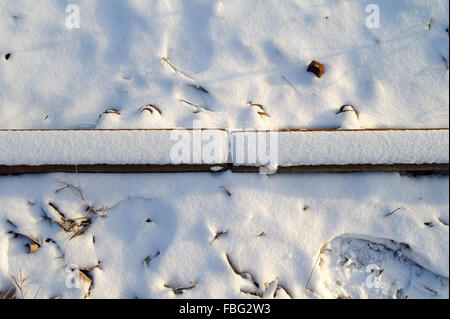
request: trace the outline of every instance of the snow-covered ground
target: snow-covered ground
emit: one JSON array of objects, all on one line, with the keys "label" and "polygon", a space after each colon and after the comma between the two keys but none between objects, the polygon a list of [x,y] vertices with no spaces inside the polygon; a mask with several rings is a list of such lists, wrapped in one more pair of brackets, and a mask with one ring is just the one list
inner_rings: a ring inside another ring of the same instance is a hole
[{"label": "snow-covered ground", "polygon": [[[243,298],[265,292],[265,284],[278,280],[278,297],[310,298],[323,297],[399,297],[448,298],[449,255],[448,242],[448,216],[449,190],[448,177],[411,177],[388,173],[366,174],[270,175],[225,173],[112,175],[56,174],[37,176],[4,177],[0,178],[0,274],[2,288],[11,283],[8,276],[27,278],[23,287],[26,297],[84,297],[90,284],[82,281],[80,289],[69,289],[66,285],[71,278],[70,267],[90,268],[101,265],[89,273],[93,281],[90,298],[174,298]],[[71,239],[79,229],[65,231],[59,223],[62,219],[54,207],[67,218],[80,222],[89,206],[94,210],[86,214],[91,217],[89,229]],[[35,253],[29,254],[25,244],[31,241],[23,236],[15,237],[9,231],[34,237],[42,245]],[[384,270],[378,283],[366,269],[372,265]],[[195,282],[195,287],[177,294],[167,287],[190,287]],[[243,278],[234,272],[249,272]],[[354,244],[345,244],[347,238],[354,239]],[[80,188],[64,188],[68,183]],[[259,287],[253,284],[250,274]],[[369,239],[370,243],[357,241]]]},{"label": "snow-covered ground", "polygon": [[[369,0],[360,1],[342,0],[229,0],[78,0],[66,1],[0,0],[0,129],[189,128],[199,119],[202,127],[236,130],[251,128],[449,128],[449,1]],[[0,297],[14,285],[16,297],[36,298],[261,298],[449,298],[449,175],[415,176],[396,173],[265,175],[226,172],[211,174],[55,174],[0,177]],[[448,135],[437,144],[417,143],[425,148],[405,152],[413,162],[441,153],[448,162]],[[32,163],[42,156],[49,160],[64,156],[56,151],[41,151],[33,137],[26,140],[35,147],[23,150],[22,159]],[[319,159],[349,154],[331,139],[320,138],[324,152]],[[18,159],[15,142],[2,137],[0,159]],[[325,74],[319,78],[305,70],[313,59],[325,64]],[[69,3],[77,5],[80,15],[79,28],[67,28],[75,11],[65,12]],[[111,143],[111,150],[101,149],[104,157],[116,158],[115,141],[105,139],[98,147]],[[379,27],[371,28],[368,10],[379,8]],[[367,148],[358,149],[361,156],[375,153],[381,149],[373,143],[366,143]],[[136,162],[159,154],[132,152]],[[57,140],[54,145],[71,148],[73,140]],[[309,139],[291,148],[298,153]],[[399,140],[393,138],[387,145],[394,150]],[[123,144],[133,150],[132,135]],[[313,160],[316,155],[305,152],[301,155]],[[89,145],[101,136],[84,139]],[[161,148],[168,150],[167,135]],[[77,152],[93,161],[99,158]],[[386,149],[378,157],[386,160]],[[288,153],[290,145],[283,144]]]},{"label": "snow-covered ground", "polygon": [[[0,2],[0,128],[191,127],[193,119],[201,119],[204,126],[230,128],[274,127],[279,128],[333,128],[341,125],[336,113],[343,104],[353,104],[359,113],[361,127],[449,127],[449,74],[444,60],[449,60],[449,37],[446,29],[449,25],[449,2],[445,0],[421,1],[402,0],[280,1],[254,0],[215,1],[199,0],[142,1],[134,0],[67,0],[49,1],[17,0]],[[80,13],[80,28],[66,28],[67,3],[78,4]],[[367,5],[375,3],[379,9],[379,28],[368,28],[365,21],[371,13],[366,12]],[[313,59],[325,64],[325,74],[319,79],[305,69]],[[159,107],[162,114],[137,111],[148,103]],[[249,102],[262,104],[269,117],[258,115],[259,108],[248,106]],[[99,115],[107,109],[117,109],[121,115],[109,114],[99,119]],[[197,108],[179,100],[191,102],[202,108]],[[8,61],[2,57],[11,52]]]}]

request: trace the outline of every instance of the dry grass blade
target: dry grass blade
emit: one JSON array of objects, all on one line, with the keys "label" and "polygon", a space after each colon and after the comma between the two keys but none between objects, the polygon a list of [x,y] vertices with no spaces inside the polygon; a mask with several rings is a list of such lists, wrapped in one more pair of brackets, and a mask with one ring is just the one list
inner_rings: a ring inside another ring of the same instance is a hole
[{"label": "dry grass blade", "polygon": [[248,102],[248,105],[259,108],[261,110],[257,112],[258,116],[259,114],[261,118],[266,118],[264,117],[270,118],[270,115],[266,113],[263,105],[261,104],[250,102]]},{"label": "dry grass blade", "polygon": [[232,261],[229,255],[227,253],[226,256],[227,261],[234,273],[238,275],[242,278],[248,280],[250,280],[257,289],[259,289],[260,286],[254,278],[255,277],[248,272],[246,271],[239,271]]},{"label": "dry grass blade", "polygon": [[16,226],[11,220],[7,219],[6,222],[14,228],[17,228],[17,224]]},{"label": "dry grass blade", "polygon": [[295,92],[298,96],[298,97],[302,98],[301,94],[300,93],[296,87],[283,75],[282,74],[282,79],[286,81],[288,84]]},{"label": "dry grass blade", "polygon": [[68,189],[75,195],[80,198],[84,201],[85,199],[82,191],[80,187],[79,186],[75,186],[66,182],[56,181],[57,183],[61,185],[61,187],[55,191],[55,194],[63,190]]},{"label": "dry grass blade", "polygon": [[432,24],[434,23],[435,19],[434,17],[431,17],[429,21],[427,23],[427,27],[426,25],[427,30],[431,30]]},{"label": "dry grass blade", "polygon": [[225,186],[220,186],[220,188],[221,188],[225,191],[228,196],[232,196],[232,194],[230,190]]},{"label": "dry grass blade", "polygon": [[228,234],[228,231],[220,231],[218,232],[217,232],[214,238],[210,243],[211,246],[215,241],[217,241],[218,240],[225,235]]},{"label": "dry grass blade", "polygon": [[175,72],[190,80],[194,82],[196,82],[195,80],[186,74],[182,72],[174,66],[168,58],[164,57],[162,57],[163,65],[166,64]]},{"label": "dry grass blade", "polygon": [[197,283],[195,282],[190,282],[190,286],[182,287],[184,286],[176,286],[168,284],[164,284],[164,287],[167,288],[172,289],[173,293],[177,295],[181,295],[183,292],[183,291],[192,289],[196,287],[197,285]]},{"label": "dry grass blade", "polygon": [[121,115],[120,111],[116,109],[108,109],[106,110],[102,113],[99,115],[99,119],[100,118],[104,115],[108,114]]},{"label": "dry grass blade", "polygon": [[261,118],[266,118],[264,117],[270,118],[270,114],[269,116],[266,112],[258,112],[257,114],[261,116]]},{"label": "dry grass blade", "polygon": [[151,114],[153,114],[154,111],[158,112],[161,116],[162,114],[162,112],[160,108],[152,104],[148,104],[140,108],[139,111],[141,113],[145,111],[147,111]]},{"label": "dry grass blade", "polygon": [[[47,216],[44,217],[49,220],[50,220],[52,224],[55,223],[59,225],[65,232],[76,232],[70,239],[70,240],[75,238],[79,236],[84,233],[91,224],[92,220],[92,216],[86,216],[80,218],[74,219],[67,218],[56,205],[50,202],[48,205],[54,209],[58,213],[60,217],[60,221],[55,221]],[[94,212],[97,216],[97,211],[92,208],[92,206],[89,206],[86,211],[86,215],[90,212]]]},{"label": "dry grass blade", "polygon": [[309,286],[310,281],[318,263],[321,256],[325,251],[327,248],[327,246],[329,243],[327,240],[321,247],[319,254],[315,262],[312,270],[308,278],[307,282],[305,286],[305,289],[308,289],[308,284]]},{"label": "dry grass blade", "polygon": [[447,59],[443,56],[442,58],[445,64],[446,69],[448,72],[449,68],[449,63]]},{"label": "dry grass blade", "polygon": [[150,255],[145,258],[144,257],[143,264],[148,267],[149,267],[151,261],[159,256],[160,256],[160,251],[158,251],[153,257],[151,256]]},{"label": "dry grass blade", "polygon": [[31,243],[24,244],[26,245],[24,246],[28,247],[29,251],[27,252],[30,254],[34,253],[40,248],[41,244],[37,239],[32,236],[21,233],[13,232],[9,232],[14,235],[15,238],[20,237],[24,237],[31,241]]},{"label": "dry grass blade", "polygon": [[12,285],[3,295],[2,293],[2,298],[3,300],[10,299],[15,299],[15,292],[14,285]]},{"label": "dry grass blade", "polygon": [[80,270],[79,274],[79,278],[84,281],[88,283],[89,285],[86,294],[84,295],[84,299],[86,299],[91,293],[92,288],[93,284],[93,279],[92,279],[84,272]]},{"label": "dry grass blade", "polygon": [[392,215],[398,211],[404,208],[402,207],[400,207],[390,212],[383,217],[388,217]]},{"label": "dry grass blade", "polygon": [[183,99],[180,99],[180,101],[189,105],[193,106],[197,108],[201,108],[201,107],[195,104]]},{"label": "dry grass blade", "polygon": [[65,218],[65,216],[61,211],[54,203],[50,202],[47,204],[54,209],[60,216],[60,217]]},{"label": "dry grass blade", "polygon": [[14,284],[20,292],[21,293],[21,297],[23,300],[26,296],[26,294],[23,289],[25,282],[30,278],[28,277],[23,278],[21,270],[19,272],[19,280],[18,282],[14,276],[12,276],[10,277]]},{"label": "dry grass blade", "polygon": [[79,278],[89,284],[87,291],[84,297],[84,299],[85,299],[90,296],[94,283],[93,274],[92,276],[92,271],[96,269],[101,269],[101,265],[99,261],[96,266],[92,267],[81,267],[77,270],[79,270]]},{"label": "dry grass blade", "polygon": [[206,94],[210,94],[208,93],[210,92],[203,87],[199,85],[195,84],[188,84],[187,86],[191,87],[202,92]]},{"label": "dry grass blade", "polygon": [[247,103],[251,106],[259,107],[258,108],[263,111],[264,111],[264,106],[261,104],[250,102]]},{"label": "dry grass blade", "polygon": [[207,108],[199,106],[195,104],[184,99],[179,99],[180,102],[187,104],[196,108],[196,112],[195,110],[194,113],[197,113],[203,110],[203,111],[212,112],[212,111]]},{"label": "dry grass blade", "polygon": [[89,227],[89,225],[88,225],[84,227],[74,234],[69,240],[71,240],[83,234]]},{"label": "dry grass blade", "polygon": [[359,118],[359,111],[357,111],[355,107],[351,105],[348,104],[341,106],[339,110],[335,115],[347,112],[354,112],[357,118]]},{"label": "dry grass blade", "polygon": [[438,295],[438,292],[426,286],[424,286],[425,289],[435,295]]}]

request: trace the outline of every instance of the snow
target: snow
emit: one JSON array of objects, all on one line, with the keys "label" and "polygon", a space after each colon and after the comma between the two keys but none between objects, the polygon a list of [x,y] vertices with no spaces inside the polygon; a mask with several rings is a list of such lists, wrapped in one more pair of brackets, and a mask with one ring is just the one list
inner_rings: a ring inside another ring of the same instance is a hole
[{"label": "snow", "polygon": [[[449,137],[448,130],[409,130],[401,131],[387,130],[353,131],[320,131],[256,132],[252,131],[240,132],[229,132],[222,130],[101,130],[27,131],[0,131],[0,165],[53,165],[114,164],[177,164],[181,163],[202,164],[223,164],[228,162],[230,157],[234,165],[260,165],[263,161],[262,150],[267,151],[272,166],[318,165],[373,164],[404,164],[449,163]],[[219,170],[216,166],[211,170]]]},{"label": "snow", "polygon": [[[15,291],[17,298],[406,298],[448,298],[449,258],[449,175],[416,176],[393,173],[263,175],[219,172],[221,164],[229,161],[227,143],[242,130],[340,129],[336,132],[279,132],[277,157],[268,167],[312,164],[448,162],[449,131],[345,131],[363,128],[449,128],[449,2],[445,0],[365,0],[357,1],[249,0],[76,0],[66,1],[0,0],[0,165],[85,164],[103,163],[122,164],[190,162],[191,158],[177,156],[172,145],[194,147],[192,128],[211,128],[203,133],[218,132],[218,158],[192,158],[194,163],[210,163],[212,173],[154,174],[55,174],[0,176],[0,297],[16,282],[24,289]],[[321,79],[305,70],[313,59],[326,65]],[[26,235],[36,238],[40,244],[36,252],[29,254]],[[367,23],[374,5],[379,12],[379,28]],[[175,129],[188,137],[172,140],[169,132],[146,129]],[[79,28],[69,28],[66,22],[79,9]],[[257,151],[255,143],[242,146]],[[74,131],[80,129],[101,129],[105,131]],[[34,132],[6,130],[40,129]]]},{"label": "snow", "polygon": [[[337,131],[313,131],[263,132],[237,132],[233,134],[234,147],[233,151],[234,157],[233,161],[235,165],[253,166],[267,163],[259,159],[265,157],[259,153],[265,154],[267,148],[270,152],[277,152],[276,156],[271,154],[270,160],[277,161],[279,166],[314,165],[376,164],[398,164],[449,163],[449,130],[407,130],[403,131],[385,130],[355,131]],[[276,135],[277,147],[273,148],[272,142],[268,142],[271,133]],[[255,156],[243,156],[246,154],[256,154],[257,161],[254,161]]]},{"label": "snow", "polygon": [[[327,0],[309,1],[288,0],[284,1],[246,0],[224,1],[182,0],[169,1],[107,0],[72,0],[80,9],[80,28],[66,28],[66,1],[53,1],[42,3],[30,0],[0,2],[0,82],[0,128],[160,128],[193,127],[193,120],[201,120],[205,127],[242,128],[333,128],[341,126],[341,114],[336,114],[342,105],[351,104],[360,112],[360,127],[449,127],[449,74],[443,59],[449,60],[448,14],[450,5],[444,0],[422,1],[418,0],[376,1],[380,15],[380,28],[368,28],[366,7],[374,1]],[[325,73],[320,79],[305,70],[313,59],[325,64]],[[163,113],[138,112],[139,108],[151,103],[159,107]],[[260,103],[271,118],[259,116],[257,108],[249,106],[247,102]],[[118,109],[121,115],[109,114],[99,120],[99,115],[107,109]],[[183,103],[180,98],[212,111],[206,111]],[[7,52],[12,54],[8,61],[2,58]],[[164,62],[166,57],[178,72]],[[428,31],[427,24],[433,16],[433,23]],[[194,86],[200,86],[210,93],[199,90]]]},{"label": "snow", "polygon": [[[207,173],[114,175],[90,174],[56,174],[0,178],[0,252],[8,258],[1,258],[0,275],[5,277],[0,292],[8,288],[8,276],[30,276],[24,287],[28,298],[33,298],[39,288],[38,298],[59,297],[84,297],[88,287],[83,284],[78,290],[66,287],[66,279],[70,273],[67,266],[94,267],[100,260],[101,269],[92,269],[93,287],[89,298],[258,298],[240,291],[258,291],[251,281],[236,274],[227,262],[226,253],[237,270],[249,272],[260,286],[260,293],[275,280],[294,298],[334,298],[344,295],[348,297],[389,297],[401,288],[411,296],[427,298],[448,298],[449,254],[448,244],[449,198],[449,176],[409,177],[391,173],[275,175],[271,176],[225,172],[216,174]],[[57,224],[43,218],[43,213],[57,221],[57,215],[49,203],[53,204],[68,218],[74,219],[85,216],[86,207],[91,205],[99,214],[93,216],[91,226],[81,235],[71,240],[74,232],[66,232]],[[365,268],[370,263],[386,269],[382,279],[383,288],[379,290],[367,287]],[[388,246],[380,252],[337,244],[343,238],[357,238]],[[36,253],[28,255],[24,238],[14,238],[8,231],[20,232],[35,237],[43,244]],[[305,288],[321,248],[327,241],[329,245],[322,258],[332,258],[315,268],[311,280]],[[339,254],[350,256],[354,252],[354,262],[359,266],[338,266]],[[192,281],[197,285],[178,296],[163,285],[190,287]],[[62,187],[62,182],[81,188],[84,200],[71,188],[54,192]],[[394,258],[387,248],[396,251],[401,243],[406,259]],[[437,296],[429,292],[423,285],[437,291]],[[342,286],[333,285],[333,280],[341,280]],[[277,297],[289,297],[281,290]],[[227,186],[230,196],[219,186]],[[225,233],[214,241],[220,231]]]},{"label": "snow", "polygon": [[[189,130],[178,129],[174,130],[77,130],[55,131],[0,131],[0,165],[73,165],[96,164],[178,164],[182,163],[205,164],[225,163],[227,159],[227,132],[222,130]],[[198,152],[200,156],[194,156],[194,149]],[[212,157],[208,151],[211,151]]]},{"label": "snow", "polygon": [[[328,249],[324,251],[319,270],[322,281],[318,283],[319,288],[327,298],[346,298],[350,297],[365,298],[378,298],[417,299],[425,296],[432,297],[442,296],[448,299],[448,279],[437,275],[425,269],[403,254],[407,250],[400,244],[385,240],[372,241],[356,237],[340,236],[331,241]],[[365,282],[367,286],[371,286],[373,289],[360,290],[361,282]]]}]

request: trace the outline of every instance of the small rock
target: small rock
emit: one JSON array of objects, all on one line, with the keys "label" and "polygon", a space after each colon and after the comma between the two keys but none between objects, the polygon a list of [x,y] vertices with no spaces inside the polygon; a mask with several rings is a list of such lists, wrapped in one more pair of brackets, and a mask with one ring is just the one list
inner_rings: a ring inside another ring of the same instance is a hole
[{"label": "small rock", "polygon": [[11,53],[7,53],[8,54],[5,54],[4,58],[6,59],[4,60],[9,60],[10,56],[11,58]]},{"label": "small rock", "polygon": [[313,73],[319,78],[324,74],[325,70],[324,65],[321,63],[314,60],[313,60],[308,67],[307,71]]}]

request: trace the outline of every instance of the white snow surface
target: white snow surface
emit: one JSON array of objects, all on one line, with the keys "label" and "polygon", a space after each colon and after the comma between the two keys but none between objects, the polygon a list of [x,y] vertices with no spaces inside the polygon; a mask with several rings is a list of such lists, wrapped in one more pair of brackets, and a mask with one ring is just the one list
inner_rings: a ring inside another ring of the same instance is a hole
[{"label": "white snow surface", "polygon": [[[227,163],[231,151],[233,165],[260,165],[262,161],[261,151],[267,152],[279,166],[308,165],[383,164],[396,164],[449,163],[449,130],[361,131],[308,131],[272,132],[232,132],[229,136],[226,131],[213,130],[77,130],[51,131],[0,131],[0,165],[42,165],[49,164],[72,165],[95,164],[212,164]],[[275,134],[276,140],[271,140],[271,134]],[[227,146],[232,145],[232,150]],[[275,149],[272,143],[276,143]]]},{"label": "white snow surface", "polygon": [[[150,1],[142,0],[72,0],[80,9],[80,28],[66,28],[66,1],[15,0],[0,2],[0,128],[152,128],[193,127],[193,120],[201,120],[204,127],[242,128],[333,128],[341,126],[340,115],[335,114],[343,104],[351,104],[359,111],[361,127],[449,127],[449,75],[444,59],[449,61],[449,38],[446,29],[449,25],[449,2],[445,0],[379,0],[380,28],[368,28],[366,7],[374,1],[286,0],[281,1],[251,0],[215,1],[197,0]],[[320,79],[305,70],[313,59],[325,64],[325,73]],[[163,113],[138,112],[139,108],[150,103],[157,105]],[[110,108],[118,109],[122,114],[98,118],[101,113]],[[269,117],[258,115],[259,108],[249,106],[248,102],[262,104]],[[180,99],[196,104],[201,109],[182,103]],[[174,71],[162,58],[167,58],[178,71]],[[209,93],[196,89],[190,85],[203,87]],[[2,57],[11,52],[8,61]]]},{"label": "white snow surface", "polygon": [[[101,268],[92,271],[93,285],[89,298],[258,298],[240,291],[258,291],[251,282],[234,273],[226,259],[227,253],[237,270],[249,272],[259,284],[261,293],[265,288],[264,284],[276,281],[294,298],[324,298],[351,297],[396,298],[399,294],[425,298],[448,298],[449,254],[449,177],[410,177],[390,173],[275,175],[214,173],[112,175],[56,174],[0,178],[0,280],[0,291],[6,290],[11,283],[7,276],[29,277],[24,286],[25,297],[33,298],[39,289],[37,298],[64,297],[85,297],[87,285],[72,289],[65,286],[71,272],[67,266],[94,267],[100,260]],[[103,217],[93,215],[91,226],[82,235],[70,240],[75,232],[66,232],[57,224],[44,219],[43,214],[58,221],[56,213],[49,203],[53,203],[68,218],[75,219],[84,216],[86,207],[92,205]],[[370,288],[364,283],[370,274],[364,271],[367,264],[375,264],[385,269],[381,290]],[[35,254],[27,254],[26,238],[15,238],[9,231],[30,235],[43,243]],[[369,250],[361,246],[349,247],[334,244],[341,238],[370,239]],[[194,281],[197,286],[178,295],[164,285],[189,287]],[[308,283],[321,249],[327,241],[321,259],[333,254],[332,260],[318,263]],[[61,189],[63,183],[79,186],[85,200],[72,188]],[[352,262],[339,265],[340,254],[352,257]],[[392,251],[372,249],[375,244],[387,245]],[[281,291],[277,297],[289,297]],[[230,195],[220,186],[226,186]],[[220,232],[226,233],[214,240]]]},{"label": "white snow surface", "polygon": [[[219,130],[99,130],[35,131],[0,131],[0,165],[52,165],[119,164],[208,164],[225,163],[227,159],[227,132]],[[187,149],[180,150],[184,145]],[[194,139],[199,144],[197,148]],[[211,148],[206,148],[206,145],[211,145]],[[197,154],[197,159],[193,153]]]},{"label": "white snow surface", "polygon": [[[309,0],[74,0],[68,1],[0,0],[0,129],[83,129],[224,128],[229,131],[252,129],[409,128],[449,128],[449,2],[445,0]],[[13,285],[12,278],[23,286],[22,293],[16,289],[16,298],[291,298],[449,298],[449,175],[413,176],[395,173],[267,175],[218,172],[211,174],[60,174],[0,176],[0,297]],[[116,163],[168,162],[169,136],[163,131],[155,135],[123,133],[87,134],[67,131],[62,139],[47,132],[17,134],[0,132],[0,157],[3,163],[59,164],[92,163],[110,160]],[[365,135],[343,132],[339,135],[304,133],[280,134],[280,164],[328,163],[333,156],[343,163],[359,160],[422,162],[448,160],[448,131],[412,137],[406,133]],[[79,5],[80,29],[66,27],[68,3]],[[379,9],[380,28],[366,27],[367,6],[376,3]],[[325,64],[325,73],[320,79],[305,70],[313,59]],[[65,231],[60,225],[73,225],[89,216],[89,227],[77,235],[77,227]],[[29,255],[26,236],[36,237],[41,247]],[[79,267],[93,280],[89,294],[89,282],[74,275]],[[355,112],[338,113],[342,105],[352,105]]]},{"label": "white snow surface", "polygon": [[[449,163],[449,130],[414,130],[402,131],[386,130],[380,131],[376,130],[366,131],[337,131],[293,131],[272,133],[277,137],[274,141],[278,146],[273,148],[271,143],[270,132],[239,132],[233,133],[234,148],[233,150],[234,158],[233,162],[237,165],[260,165],[265,155],[258,155],[274,152],[278,155],[273,157],[280,166],[313,165],[377,164],[396,164]],[[241,154],[257,154],[257,162],[253,156],[245,156]]]}]

